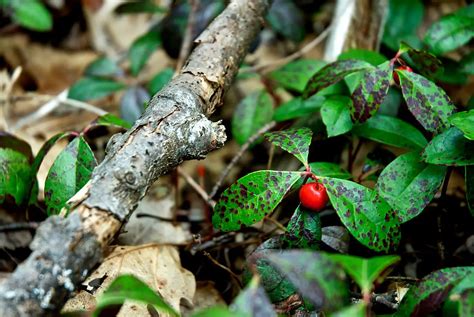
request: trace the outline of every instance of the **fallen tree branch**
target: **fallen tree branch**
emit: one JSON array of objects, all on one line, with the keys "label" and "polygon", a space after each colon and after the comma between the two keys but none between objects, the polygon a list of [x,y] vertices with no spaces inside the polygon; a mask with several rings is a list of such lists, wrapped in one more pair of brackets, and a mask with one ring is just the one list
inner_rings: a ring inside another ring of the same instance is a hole
[{"label": "fallen tree branch", "polygon": [[109,142],[105,159],[94,171],[90,181],[72,200],[71,212],[67,218],[52,216],[39,226],[35,237],[31,245],[32,253],[0,286],[0,317],[57,315],[64,303],[79,284],[103,258],[103,250],[112,240],[145,195],[149,187],[162,175],[173,169],[185,160],[204,158],[207,153],[222,146],[226,139],[223,126],[218,122],[211,122],[207,118],[223,101],[224,94],[228,90],[249,47],[263,24],[262,18],[269,6],[269,0],[234,0],[229,5],[196,40],[196,46],[180,73],[158,94],[153,97],[147,110],[128,132],[115,135]]}]

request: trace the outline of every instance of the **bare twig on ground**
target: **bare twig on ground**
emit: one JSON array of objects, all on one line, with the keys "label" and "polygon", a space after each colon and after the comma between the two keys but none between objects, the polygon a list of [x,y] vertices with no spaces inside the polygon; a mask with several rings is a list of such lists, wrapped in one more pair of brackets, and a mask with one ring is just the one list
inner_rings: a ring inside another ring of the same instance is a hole
[{"label": "bare twig on ground", "polygon": [[211,199],[205,190],[188,174],[182,169],[178,167],[177,170],[179,175],[184,178],[189,185],[196,191],[211,208],[215,208],[214,207],[216,203],[213,199]]}]

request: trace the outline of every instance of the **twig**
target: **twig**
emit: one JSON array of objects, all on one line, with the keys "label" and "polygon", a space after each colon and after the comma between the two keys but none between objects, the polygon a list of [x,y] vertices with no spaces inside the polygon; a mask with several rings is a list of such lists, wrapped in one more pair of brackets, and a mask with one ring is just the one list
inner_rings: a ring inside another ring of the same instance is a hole
[{"label": "twig", "polygon": [[238,153],[233,158],[225,169],[221,174],[218,180],[214,186],[210,194],[209,195],[210,199],[214,198],[226,177],[235,164],[239,161],[241,157],[250,146],[254,142],[263,134],[272,129],[276,125],[276,121],[272,121],[264,126],[248,139],[245,144],[243,144]]},{"label": "twig", "polygon": [[208,205],[213,209],[216,203],[207,193],[194,179],[181,168],[178,167],[177,170],[179,175],[184,178],[189,185],[195,190]]},{"label": "twig", "polygon": [[188,20],[180,51],[178,60],[176,66],[176,73],[178,73],[181,69],[190,52],[193,40],[193,29],[196,23],[196,17],[199,6],[200,5],[199,0],[190,0],[189,3],[191,8],[189,13]]},{"label": "twig", "polygon": [[236,274],[231,270],[227,267],[223,265],[213,258],[208,252],[204,251],[203,250],[203,254],[213,263],[217,266],[229,273],[236,281],[240,287],[241,288],[243,288],[242,281],[241,283],[240,279],[237,274]]},{"label": "twig", "polygon": [[278,228],[284,232],[288,231],[287,230],[283,225],[276,220],[271,217],[266,217],[263,219],[272,223]]},{"label": "twig", "polygon": [[14,223],[4,224],[0,225],[0,232],[16,231],[25,230],[36,230],[40,223],[38,222],[22,222],[18,223]]}]

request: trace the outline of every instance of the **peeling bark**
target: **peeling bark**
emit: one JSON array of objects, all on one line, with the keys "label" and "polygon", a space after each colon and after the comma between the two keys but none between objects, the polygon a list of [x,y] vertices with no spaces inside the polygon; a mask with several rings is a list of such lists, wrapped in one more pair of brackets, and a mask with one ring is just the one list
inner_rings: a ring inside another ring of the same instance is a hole
[{"label": "peeling bark", "polygon": [[105,159],[94,171],[91,180],[72,200],[74,205],[69,216],[65,219],[54,215],[40,225],[31,247],[33,251],[27,260],[18,266],[14,273],[0,285],[0,316],[43,316],[56,315],[76,287],[102,259],[103,251],[130,216],[151,185],[162,175],[173,169],[185,160],[202,159],[212,150],[222,147],[226,139],[224,128],[219,122],[211,122],[207,118],[223,101],[224,94],[230,86],[251,43],[261,28],[264,15],[269,6],[270,0],[234,0],[196,41],[196,47],[178,76],[163,90],[153,97],[147,110],[128,132],[114,136],[109,142]]}]

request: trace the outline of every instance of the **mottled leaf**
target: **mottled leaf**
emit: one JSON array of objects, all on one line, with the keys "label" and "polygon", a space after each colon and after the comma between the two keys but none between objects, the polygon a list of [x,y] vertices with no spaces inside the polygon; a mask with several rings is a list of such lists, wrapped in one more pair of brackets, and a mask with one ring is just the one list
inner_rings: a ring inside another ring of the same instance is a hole
[{"label": "mottled leaf", "polygon": [[352,123],[349,109],[351,102],[350,98],[343,96],[335,96],[326,99],[323,104],[321,108],[321,116],[323,121],[326,126],[328,137],[331,137],[343,134],[351,130],[353,123]]},{"label": "mottled leaf", "polygon": [[290,129],[274,132],[266,133],[265,136],[270,142],[288,152],[293,155],[299,160],[306,166],[308,165],[307,159],[308,159],[309,146],[311,145],[312,131],[308,128],[301,128],[299,129]]},{"label": "mottled leaf", "polygon": [[331,317],[366,317],[367,315],[367,307],[365,303],[361,302],[358,303],[344,308],[343,308],[334,313],[329,316]]},{"label": "mottled leaf", "polygon": [[431,201],[441,185],[446,173],[446,167],[433,165],[422,162],[418,152],[411,152],[400,156],[391,163],[384,169],[379,177],[376,185],[376,189],[380,194],[397,213],[402,222],[406,222],[420,214],[423,210]]},{"label": "mottled leaf", "polygon": [[304,16],[302,11],[296,6],[292,0],[274,0],[266,18],[270,25],[272,29],[281,34],[285,37],[293,41],[298,42],[302,41],[304,37],[305,33]]},{"label": "mottled leaf", "polygon": [[48,173],[45,183],[45,202],[47,206],[47,213],[50,215],[59,213],[69,199],[87,183],[91,177],[92,171],[97,164],[92,151],[86,141],[81,137],[77,137],[69,143],[63,151],[58,155]]},{"label": "mottled leaf", "polygon": [[110,113],[108,113],[99,117],[98,117],[93,125],[102,126],[111,126],[119,128],[127,129],[131,128],[131,124],[128,122]]},{"label": "mottled leaf", "polygon": [[431,26],[426,33],[423,41],[429,46],[430,50],[436,54],[440,55],[455,49],[467,43],[474,35],[474,5],[469,5],[451,14],[444,16],[438,21],[431,25]]},{"label": "mottled leaf", "polygon": [[366,71],[360,84],[354,91],[351,97],[352,99],[351,116],[353,121],[362,123],[374,115],[378,110],[385,98],[387,96],[393,69],[393,65],[389,60],[374,69]]},{"label": "mottled leaf", "polygon": [[306,98],[335,83],[341,80],[346,76],[352,73],[364,70],[373,68],[373,66],[366,62],[355,60],[343,60],[341,61],[337,61],[327,65],[321,69],[310,78],[304,90],[303,96]]},{"label": "mottled leaf", "polygon": [[441,61],[437,57],[430,53],[426,51],[413,48],[406,43],[402,42],[400,46],[400,50],[406,51],[410,60],[416,68],[422,75],[432,78],[439,74],[443,72],[443,66]]},{"label": "mottled leaf", "polygon": [[109,58],[105,57],[100,57],[90,64],[87,67],[85,71],[85,75],[89,76],[104,77],[111,77],[116,76],[124,74],[123,73],[122,69],[118,66],[116,62]]},{"label": "mottled leaf", "polygon": [[226,231],[238,230],[243,226],[249,226],[261,220],[275,209],[292,186],[301,176],[300,172],[273,171],[271,170],[261,170],[249,174],[243,177],[238,180],[223,192],[219,200],[214,208],[214,213],[212,220],[214,227],[221,230]]},{"label": "mottled leaf", "polygon": [[349,233],[345,227],[341,226],[328,226],[322,228],[322,241],[328,246],[337,251],[341,253],[348,253],[349,247],[350,237]]},{"label": "mottled leaf", "polygon": [[364,61],[371,64],[371,65],[376,66],[383,63],[387,61],[387,58],[381,54],[377,52],[369,50],[361,49],[351,49],[349,50],[344,52],[339,55],[337,59],[340,60],[346,60],[351,59]]},{"label": "mottled leaf", "polygon": [[374,141],[384,144],[399,147],[411,149],[421,149],[426,146],[427,141],[421,132],[411,125],[397,118],[383,115],[377,115],[362,124],[354,126],[352,130],[353,134]]},{"label": "mottled leaf", "polygon": [[10,148],[0,148],[0,204],[7,202],[13,203],[20,206],[26,203],[30,196],[30,188],[34,181],[34,175],[31,169],[30,162],[27,156]]},{"label": "mottled leaf", "polygon": [[132,275],[123,275],[116,278],[104,292],[98,297],[96,307],[93,316],[100,316],[103,310],[110,306],[121,305],[127,300],[137,301],[152,305],[158,310],[172,316],[179,316],[179,314],[158,294],[154,291],[146,284]]},{"label": "mottled leaf", "polygon": [[474,312],[474,270],[472,272],[466,275],[451,291],[444,304],[443,309],[443,315],[446,316],[472,317]]},{"label": "mottled leaf", "polygon": [[396,213],[380,195],[375,191],[358,184],[350,181],[331,178],[321,178],[327,190],[331,202],[344,225],[355,238],[361,243],[371,249],[377,251],[384,251],[386,252],[397,247],[400,240],[400,235],[399,220]]},{"label": "mottled leaf", "polygon": [[253,135],[266,124],[270,122],[273,115],[273,106],[271,97],[266,91],[262,90],[253,93],[245,97],[237,106],[232,118],[232,134],[237,143],[241,145],[243,144]]},{"label": "mottled leaf", "polygon": [[0,148],[6,149],[7,148],[13,150],[22,154],[26,157],[28,162],[32,162],[33,160],[33,155],[31,147],[27,142],[9,133],[4,131],[0,131]]},{"label": "mottled leaf", "polygon": [[326,312],[334,311],[349,303],[347,282],[345,272],[325,254],[313,252],[296,251],[285,251],[280,253],[265,255],[268,259],[281,273],[285,275],[298,290],[305,299],[315,306],[315,310],[323,310]]},{"label": "mottled leaf", "polygon": [[120,112],[121,118],[130,124],[132,124],[141,116],[144,111],[146,107],[147,102],[150,100],[150,96],[147,91],[143,87],[139,86],[134,86],[128,88],[123,95],[120,101]]},{"label": "mottled leaf", "polygon": [[174,70],[172,68],[168,67],[158,73],[149,81],[148,86],[148,92],[152,95],[153,95],[159,92],[172,78],[174,74]]},{"label": "mottled leaf", "polygon": [[403,95],[408,107],[411,112],[424,128],[431,132],[439,133],[446,129],[450,125],[448,119],[453,113],[455,108],[452,102],[442,89],[432,82],[420,75],[402,70],[396,70],[399,76]]},{"label": "mottled leaf", "polygon": [[317,72],[327,63],[319,60],[307,59],[301,59],[286,64],[282,67],[270,73],[270,78],[276,81],[278,85],[289,90],[292,90],[301,93],[303,92],[309,79]]},{"label": "mottled leaf", "polygon": [[474,217],[474,166],[466,166],[465,169],[465,174],[466,194],[466,200],[467,204],[472,216]]},{"label": "mottled leaf", "polygon": [[423,160],[428,163],[440,165],[461,166],[470,165],[474,165],[474,141],[471,141],[464,137],[463,132],[456,127],[452,127],[432,139],[426,147],[422,155]]},{"label": "mottled leaf", "polygon": [[122,89],[126,87],[124,84],[111,80],[107,79],[95,78],[91,77],[87,77],[79,80],[71,87],[68,94],[68,98],[84,101],[85,100],[89,100],[102,98]]},{"label": "mottled leaf", "polygon": [[13,8],[13,20],[22,26],[29,29],[36,31],[48,31],[52,29],[53,24],[53,20],[51,14],[44,5],[41,1],[35,0],[23,0],[21,1],[9,1]]},{"label": "mottled leaf", "polygon": [[309,210],[300,205],[299,205],[290,220],[287,226],[287,230],[283,236],[283,240],[287,243],[285,245],[287,249],[310,249],[317,250],[319,249],[322,235],[321,226],[321,222],[319,214]]},{"label": "mottled leaf", "polygon": [[390,256],[392,255],[375,257],[368,259],[348,255],[336,254],[331,254],[330,258],[342,265],[346,272],[351,276],[361,289],[363,294],[369,294],[373,288],[375,282],[381,283],[385,277],[392,270],[387,270],[401,259],[397,256]]},{"label": "mottled leaf", "polygon": [[302,99],[302,97],[296,97],[285,103],[279,106],[275,111],[273,116],[273,120],[280,122],[301,117],[309,115],[313,113],[322,106],[325,99],[323,96],[315,95],[310,98],[306,99]]},{"label": "mottled leaf", "polygon": [[133,76],[137,76],[146,63],[153,52],[159,47],[161,43],[161,39],[158,33],[154,31],[150,31],[136,39],[132,44],[129,50],[130,68]]},{"label": "mottled leaf", "polygon": [[233,312],[242,316],[250,316],[275,317],[277,316],[270,301],[267,296],[264,289],[260,285],[258,277],[254,277],[247,286],[237,297],[228,309]]},{"label": "mottled leaf", "polygon": [[455,267],[451,268],[445,268],[434,272],[426,276],[408,291],[401,301],[399,308],[395,316],[400,317],[408,316],[413,317],[422,316],[426,316],[438,309],[446,298],[453,287],[457,285],[463,278],[474,271],[474,267]]},{"label": "mottled leaf", "polygon": [[452,115],[449,119],[449,122],[456,127],[461,130],[464,134],[464,136],[470,140],[474,140],[474,110],[468,110],[470,111],[465,111],[456,113]]}]

